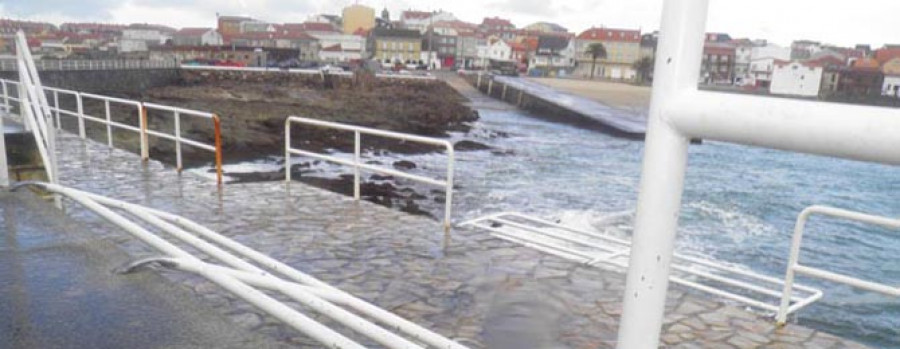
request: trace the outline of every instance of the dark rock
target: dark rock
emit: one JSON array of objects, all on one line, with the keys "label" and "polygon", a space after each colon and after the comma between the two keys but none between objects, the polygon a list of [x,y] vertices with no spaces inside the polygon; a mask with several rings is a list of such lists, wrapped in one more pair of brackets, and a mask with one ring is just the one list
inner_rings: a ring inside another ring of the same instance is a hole
[{"label": "dark rock", "polygon": [[408,170],[417,168],[416,164],[410,161],[405,160],[401,160],[393,163],[393,166],[397,169],[401,169]]},{"label": "dark rock", "polygon": [[490,146],[480,143],[468,140],[458,141],[454,146],[454,149],[458,151],[469,151],[486,150],[493,149]]},{"label": "dark rock", "polygon": [[374,174],[370,176],[370,180],[377,181],[391,181],[395,179],[393,176],[386,175],[388,176],[382,175]]}]

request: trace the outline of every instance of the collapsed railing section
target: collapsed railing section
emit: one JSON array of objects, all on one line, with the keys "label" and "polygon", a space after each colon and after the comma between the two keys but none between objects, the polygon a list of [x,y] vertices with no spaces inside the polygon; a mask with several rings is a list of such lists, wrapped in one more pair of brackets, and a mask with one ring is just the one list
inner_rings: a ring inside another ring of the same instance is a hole
[{"label": "collapsed railing section", "polygon": [[796,274],[800,274],[847,285],[853,287],[894,297],[900,297],[900,287],[886,285],[803,265],[798,261],[806,223],[811,215],[817,214],[839,218],[896,229],[900,229],[900,219],[893,219],[825,206],[811,206],[802,211],[798,218],[795,226],[785,280],[781,304],[776,319],[779,325],[785,324],[789,314],[799,309],[798,305],[789,302],[797,287],[794,281]]},{"label": "collapsed railing section", "polygon": [[[611,235],[572,228],[560,224],[514,212],[503,212],[462,223],[461,226],[473,227],[489,231],[496,237],[588,266],[606,266],[621,271],[627,270],[631,253],[631,242]],[[671,282],[756,308],[774,313],[780,310],[776,301],[782,297],[781,290],[788,284],[783,280],[721,263],[675,253],[672,262],[672,275],[668,278]],[[801,285],[793,285],[798,292],[786,299],[792,307],[790,311],[796,311],[820,299],[823,294],[820,290]]]},{"label": "collapsed railing section", "polygon": [[[194,110],[151,103],[87,93],[59,88],[42,87],[47,98],[52,97],[52,103],[49,108],[53,115],[57,129],[62,129],[62,116],[71,117],[77,120],[79,137],[86,139],[86,121],[106,126],[106,139],[108,147],[113,147],[114,129],[123,130],[138,133],[140,137],[140,153],[143,160],[149,160],[149,135],[172,141],[175,145],[177,170],[180,172],[183,168],[182,144],[214,153],[214,160],[218,184],[223,184],[221,127],[219,118],[216,114]],[[182,134],[183,127],[182,116],[196,117],[209,120],[212,124],[214,143],[208,144],[186,138]],[[0,79],[3,95],[3,106],[8,112],[12,111],[13,102],[19,103],[21,111],[23,100],[20,92],[13,95],[10,91],[20,91],[20,82]],[[148,120],[148,112],[153,110],[171,113],[173,122],[173,129],[171,133],[151,129]],[[133,110],[135,126],[113,120],[112,106],[122,106]],[[91,115],[85,111],[85,101],[95,101],[103,103],[103,116]],[[68,97],[75,102],[72,109],[64,108],[60,97]]]},{"label": "collapsed railing section", "polygon": [[[289,184],[291,180],[291,155],[305,156],[354,168],[354,196],[355,200],[360,200],[360,171],[364,170],[407,179],[414,181],[444,188],[445,192],[444,228],[445,234],[449,234],[451,226],[453,183],[455,156],[453,144],[445,140],[369,128],[324,121],[296,116],[286,118],[285,125],[285,166],[286,180]],[[445,148],[447,157],[447,168],[446,177],[442,179],[435,179],[361,162],[361,138],[362,134],[380,137],[425,144]],[[291,138],[291,128],[292,124],[299,124],[317,127],[353,132],[354,136],[354,156],[352,160],[317,153],[292,147]]]},{"label": "collapsed railing section", "polygon": [[[100,216],[166,256],[134,262],[131,269],[150,263],[199,275],[214,283],[329,348],[366,348],[357,342],[279,301],[260,290],[279,293],[373,341],[388,348],[439,348],[462,349],[466,347],[427,329],[338,289],[266,255],[254,250],[183,217],[133,204],[53,184],[31,182],[17,185],[32,185],[68,198]],[[219,264],[203,260],[143,227],[148,226],[206,255]]]}]

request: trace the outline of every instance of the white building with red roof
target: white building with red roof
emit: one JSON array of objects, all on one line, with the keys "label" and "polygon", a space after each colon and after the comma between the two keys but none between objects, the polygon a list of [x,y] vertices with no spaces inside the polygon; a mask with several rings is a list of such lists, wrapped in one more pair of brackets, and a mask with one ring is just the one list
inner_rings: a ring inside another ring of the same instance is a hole
[{"label": "white building with red roof", "polygon": [[215,28],[183,28],[172,35],[173,44],[177,46],[217,46],[225,44],[223,37]]},{"label": "white building with red roof", "polygon": [[591,76],[592,58],[588,51],[592,44],[602,44],[606,51],[606,57],[597,59],[596,65],[594,65],[594,76],[598,78],[617,80],[635,80],[637,73],[633,66],[635,61],[641,59],[641,30],[606,28],[592,28],[582,31],[576,38],[575,45],[575,53],[578,63],[574,74],[585,77]]}]

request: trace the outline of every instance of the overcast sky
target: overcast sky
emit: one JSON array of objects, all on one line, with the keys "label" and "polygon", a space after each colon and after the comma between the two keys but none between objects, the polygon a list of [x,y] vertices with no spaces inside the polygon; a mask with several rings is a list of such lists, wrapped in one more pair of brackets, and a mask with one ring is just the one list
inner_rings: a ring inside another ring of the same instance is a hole
[{"label": "overcast sky", "polygon": [[[709,31],[728,32],[734,37],[765,38],[780,44],[788,44],[794,39],[811,39],[842,45],[865,43],[878,47],[886,43],[900,43],[900,0],[882,0],[828,1],[824,0],[711,0]],[[165,24],[176,27],[197,26],[214,27],[216,13],[235,15],[248,15],[271,22],[301,22],[314,13],[339,14],[341,8],[357,1],[347,0],[0,0],[0,17],[49,21],[57,24],[67,21],[92,21],[126,23],[140,22]],[[631,28],[651,31],[658,28],[663,0],[390,0],[360,0],[359,3],[376,8],[378,13],[386,6],[395,20],[402,9],[448,10],[464,21],[480,22],[483,17],[496,15],[509,18],[519,27],[538,21],[556,22],[576,32],[595,26]]]}]

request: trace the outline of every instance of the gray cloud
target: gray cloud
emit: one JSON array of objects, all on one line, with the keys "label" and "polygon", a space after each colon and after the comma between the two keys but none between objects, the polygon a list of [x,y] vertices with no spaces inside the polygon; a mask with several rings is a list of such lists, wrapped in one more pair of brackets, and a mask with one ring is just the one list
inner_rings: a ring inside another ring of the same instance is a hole
[{"label": "gray cloud", "polygon": [[119,0],[79,0],[75,1],[71,0],[15,0],[3,4],[4,12],[8,15],[23,17],[31,17],[51,13],[61,15],[66,17],[100,19],[111,19],[109,9],[122,2]]}]

